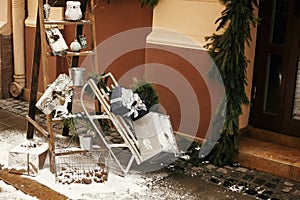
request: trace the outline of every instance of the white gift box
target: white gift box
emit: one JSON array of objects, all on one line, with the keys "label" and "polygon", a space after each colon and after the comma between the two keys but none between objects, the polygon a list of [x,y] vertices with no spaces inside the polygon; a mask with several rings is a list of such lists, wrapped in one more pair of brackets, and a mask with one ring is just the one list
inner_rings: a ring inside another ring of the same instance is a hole
[{"label": "white gift box", "polygon": [[133,122],[134,126],[135,133],[139,144],[139,147],[144,161],[162,152],[172,153],[177,156],[179,153],[175,137],[174,136],[172,126],[168,115],[165,115],[153,112],[151,112],[137,120]]},{"label": "white gift box", "polygon": [[111,110],[114,114],[123,116],[130,117],[135,120],[136,120],[141,117],[146,113],[147,109],[145,105],[142,100],[137,93],[133,93],[132,89],[127,89],[121,86],[118,86],[113,89],[111,94],[110,97]]},{"label": "white gift box", "polygon": [[35,176],[39,173],[39,169],[42,169],[46,159],[48,150],[48,145],[49,144],[45,143],[30,141],[26,141],[11,149],[9,152],[8,166],[9,172],[14,173],[28,175]]},{"label": "white gift box", "polygon": [[65,54],[67,52],[68,48],[68,47],[63,37],[63,36],[58,28],[59,27],[54,26],[52,27],[50,27],[46,28],[46,34],[48,42],[49,45],[51,49],[54,56],[61,56]]},{"label": "white gift box", "polygon": [[[40,98],[36,104],[36,107],[46,114],[51,114],[52,111],[63,106],[66,107],[68,102],[66,100],[65,103],[62,105],[60,105],[60,101],[58,98],[54,98],[53,95],[54,92],[62,92],[67,93],[73,85],[73,83],[70,77],[65,74],[60,74],[52,84],[50,84],[44,93]],[[66,99],[67,99],[72,96],[72,93],[68,95],[67,94],[65,95]]]}]

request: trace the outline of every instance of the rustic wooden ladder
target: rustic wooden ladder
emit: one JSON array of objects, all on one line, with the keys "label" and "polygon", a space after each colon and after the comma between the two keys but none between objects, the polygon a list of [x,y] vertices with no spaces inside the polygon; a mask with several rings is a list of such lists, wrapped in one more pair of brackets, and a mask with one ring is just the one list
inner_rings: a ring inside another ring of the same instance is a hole
[{"label": "rustic wooden ladder", "polygon": [[[46,36],[46,30],[45,26],[54,25],[75,25],[76,29],[76,38],[82,34],[83,26],[85,25],[89,26],[89,36],[90,50],[86,51],[74,52],[69,51],[64,55],[67,56],[72,57],[72,66],[78,66],[78,60],[80,56],[92,56],[92,60],[91,64],[94,70],[97,74],[97,63],[96,40],[95,22],[94,11],[94,0],[80,0],[82,6],[81,7],[83,15],[84,20],[75,21],[57,20],[53,21],[49,20],[45,20],[44,16],[44,10],[43,6],[46,2],[45,0],[38,0],[38,8],[36,24],[35,41],[33,62],[32,67],[31,88],[30,92],[29,109],[28,114],[26,118],[28,122],[27,131],[27,139],[33,139],[35,129],[48,139],[49,147],[50,169],[51,172],[54,173],[53,159],[52,156],[55,150],[55,144],[53,128],[52,123],[52,114],[46,114],[46,130],[35,120],[36,106],[37,99],[38,79],[41,64],[42,65],[43,77],[43,82],[44,90],[46,90],[49,84],[48,65],[48,57],[53,56],[49,50],[47,41]],[[66,0],[47,0],[47,2],[51,7],[66,7]]]}]

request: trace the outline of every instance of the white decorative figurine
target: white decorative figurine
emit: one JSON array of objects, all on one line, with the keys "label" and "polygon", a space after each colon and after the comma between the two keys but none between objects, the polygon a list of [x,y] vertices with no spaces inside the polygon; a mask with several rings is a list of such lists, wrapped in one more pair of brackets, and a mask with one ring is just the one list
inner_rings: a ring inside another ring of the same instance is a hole
[{"label": "white decorative figurine", "polygon": [[44,11],[44,16],[45,20],[48,20],[49,19],[51,6],[47,3],[43,5]]},{"label": "white decorative figurine", "polygon": [[82,15],[82,12],[80,8],[81,3],[78,1],[67,1],[66,4],[65,18],[68,20],[72,21],[76,21],[81,19]]},{"label": "white decorative figurine", "polygon": [[74,52],[79,52],[81,50],[81,46],[79,42],[78,43],[77,39],[73,39],[75,40],[70,44],[70,49]]}]

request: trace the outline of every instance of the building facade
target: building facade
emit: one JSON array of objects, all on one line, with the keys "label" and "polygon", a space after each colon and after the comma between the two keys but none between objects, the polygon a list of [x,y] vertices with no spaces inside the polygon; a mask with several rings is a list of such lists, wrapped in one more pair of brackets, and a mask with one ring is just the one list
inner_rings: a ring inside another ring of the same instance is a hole
[{"label": "building facade", "polygon": [[[204,138],[211,122],[212,110],[212,98],[205,78],[195,70],[194,66],[187,58],[199,60],[199,65],[207,65],[207,50],[202,47],[206,44],[205,37],[214,34],[217,26],[214,22],[219,18],[224,7],[216,0],[160,0],[154,10],[145,7],[141,8],[139,2],[131,0],[113,0],[108,4],[104,1],[97,0],[95,8],[97,42],[100,46],[115,40],[116,36],[139,33],[134,41],[125,41],[104,50],[106,51],[99,54],[99,67],[106,71],[111,71],[121,83],[129,85],[133,74],[154,82],[160,97],[160,102],[170,116],[175,130],[192,137]],[[251,28],[252,41],[246,49],[246,56],[248,60],[246,92],[251,104],[243,108],[243,114],[240,119],[240,127],[247,135],[253,138],[294,148],[299,148],[300,134],[300,105],[299,101],[300,87],[300,24],[299,1],[295,0],[288,1],[282,0],[261,0],[259,8],[255,11],[261,20],[259,26]],[[37,7],[37,0],[5,0],[6,5],[1,7],[0,17],[1,71],[0,94],[2,98],[9,96],[7,82],[18,82],[17,86],[10,88],[17,90],[21,86],[23,98],[28,100],[29,96]],[[25,67],[13,66],[11,56],[13,51],[12,42],[14,11],[10,5],[23,9],[25,25],[23,46],[21,41],[16,44],[25,52],[24,59]],[[53,57],[49,60],[51,67],[50,72],[41,72],[39,92],[43,93],[42,82],[43,73],[48,73],[52,82],[59,73],[68,72],[69,62],[65,58]],[[66,26],[60,28],[68,45],[74,40],[74,32]],[[51,19],[64,19],[64,8],[51,11]],[[300,164],[300,159],[288,162],[289,168],[285,170],[290,174],[295,167]],[[179,74],[178,78],[183,77],[188,87],[182,88],[181,82],[175,80],[169,74]],[[245,165],[262,170],[265,168],[251,165],[249,156],[247,162],[243,157],[239,160]],[[122,53],[111,61],[105,61],[106,57],[116,52]],[[121,51],[126,42],[137,48]],[[19,79],[23,74],[26,78],[24,86]],[[300,179],[300,172],[296,171],[293,175]],[[8,77],[2,75],[11,73]],[[19,5],[25,5],[24,9]],[[241,151],[245,150],[242,145]],[[287,175],[290,179],[292,175]]]}]

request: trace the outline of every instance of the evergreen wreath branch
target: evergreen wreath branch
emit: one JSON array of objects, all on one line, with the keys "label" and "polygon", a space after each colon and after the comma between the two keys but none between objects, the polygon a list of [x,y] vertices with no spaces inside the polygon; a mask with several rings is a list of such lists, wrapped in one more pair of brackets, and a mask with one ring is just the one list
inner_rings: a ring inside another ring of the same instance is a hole
[{"label": "evergreen wreath branch", "polygon": [[[222,77],[226,93],[226,98],[224,98],[222,104],[225,100],[228,105],[219,108],[226,108],[225,114],[226,113],[224,126],[219,130],[215,130],[221,133],[221,136],[214,148],[207,157],[213,164],[221,166],[233,163],[233,158],[238,152],[239,117],[242,113],[242,105],[250,104],[244,88],[247,84],[246,69],[247,71],[247,62],[245,54],[245,46],[250,45],[251,37],[251,33],[250,31],[251,25],[255,27],[258,21],[254,14],[254,8],[258,6],[257,0],[219,0],[225,7],[220,18],[216,22],[218,25],[216,31],[224,30],[222,34],[214,34],[206,38],[208,43],[205,45],[214,61]],[[223,109],[217,110],[217,115],[224,113]]]}]

